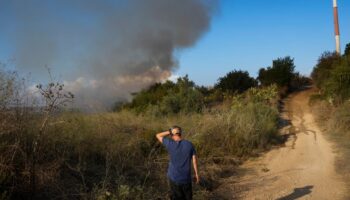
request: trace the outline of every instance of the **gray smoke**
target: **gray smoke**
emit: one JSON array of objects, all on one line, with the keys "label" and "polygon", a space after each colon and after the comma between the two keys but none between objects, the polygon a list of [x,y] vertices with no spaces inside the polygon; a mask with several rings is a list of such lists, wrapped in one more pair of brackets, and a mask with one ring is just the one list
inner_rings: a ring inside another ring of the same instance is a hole
[{"label": "gray smoke", "polygon": [[0,5],[0,13],[6,14],[7,18],[0,20],[1,25],[6,19],[7,21],[2,28],[8,30],[7,39],[13,46],[13,55],[16,60],[18,69],[28,72],[32,72],[35,78],[45,75],[44,65],[49,65],[55,73],[59,73],[65,81],[68,88],[75,93],[80,104],[96,105],[101,103],[110,104],[120,97],[127,98],[129,94],[152,83],[166,79],[177,66],[177,62],[174,53],[179,50],[193,45],[209,27],[211,18],[218,4],[217,0],[63,0],[1,0]]}]

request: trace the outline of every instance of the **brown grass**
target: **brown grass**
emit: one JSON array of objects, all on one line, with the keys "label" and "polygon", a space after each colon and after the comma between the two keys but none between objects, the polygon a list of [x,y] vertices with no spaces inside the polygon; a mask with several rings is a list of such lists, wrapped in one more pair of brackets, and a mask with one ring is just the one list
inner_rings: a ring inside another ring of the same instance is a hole
[{"label": "brown grass", "polygon": [[[325,101],[318,100],[313,102],[312,110],[316,117],[316,119],[319,125],[327,135],[328,138],[336,143],[336,149],[337,153],[336,166],[338,171],[342,176],[347,184],[348,190],[350,195],[350,174],[349,175],[350,167],[350,106],[350,102],[347,102],[337,107],[332,106],[331,104]],[[350,198],[349,194],[348,198]]]}]

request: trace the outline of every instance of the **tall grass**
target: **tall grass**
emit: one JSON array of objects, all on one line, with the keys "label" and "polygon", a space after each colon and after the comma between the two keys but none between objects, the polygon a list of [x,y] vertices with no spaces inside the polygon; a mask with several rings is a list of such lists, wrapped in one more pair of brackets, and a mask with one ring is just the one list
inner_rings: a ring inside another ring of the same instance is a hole
[{"label": "tall grass", "polygon": [[209,198],[211,189],[222,175],[225,164],[234,164],[242,158],[252,155],[278,141],[277,129],[278,113],[276,104],[271,101],[277,93],[272,89],[272,95],[268,92],[270,88],[251,91],[244,95],[232,98],[228,104],[198,113],[181,113],[161,116],[150,113],[137,114],[126,110],[116,113],[87,114],[71,112],[63,112],[55,114],[50,120],[45,130],[45,134],[41,134],[40,140],[36,141],[40,129],[42,117],[40,113],[27,111],[23,113],[20,118],[10,122],[14,125],[20,127],[9,132],[3,132],[0,136],[0,193],[4,199],[25,199],[34,194],[31,179],[31,165],[33,141],[38,142],[36,151],[35,192],[35,199],[166,199],[168,191],[166,172],[168,160],[166,151],[155,138],[155,134],[175,124],[180,125],[184,130],[184,137],[192,141],[196,147],[199,158],[200,173],[207,186],[203,188],[195,187],[195,198],[200,199]]},{"label": "tall grass", "polygon": [[[132,199],[138,198],[147,199],[162,198],[167,192],[167,186],[165,174],[167,160],[165,150],[154,138],[155,133],[175,124],[180,124],[185,130],[185,137],[193,142],[197,149],[201,165],[207,165],[215,159],[223,159],[227,156],[235,158],[251,155],[255,150],[267,147],[276,136],[277,111],[265,105],[251,103],[240,108],[212,113],[181,115],[159,118],[152,116],[141,116],[128,112],[113,114],[85,115],[77,113],[65,113],[51,121],[40,149],[39,158],[37,195],[38,199],[52,198],[67,199],[83,198],[90,199],[102,199],[119,198]],[[30,139],[30,135],[21,135],[18,139],[22,140],[17,147],[24,155],[20,153],[14,155],[14,163],[9,163],[2,160],[2,164],[7,163],[7,167],[1,167],[2,180],[1,184],[2,192],[7,192],[9,198],[24,198],[30,191],[26,175],[28,166],[24,165],[26,157],[26,141]],[[1,153],[3,158],[8,158],[7,154],[14,139],[8,135],[2,135]],[[37,128],[34,122],[32,126],[27,129],[35,134]]]},{"label": "tall grass", "polygon": [[[328,138],[334,141],[337,145],[337,149],[338,157],[337,155],[336,165],[337,169],[347,183],[348,189],[350,192],[350,174],[348,173],[350,169],[350,107],[350,100],[336,107],[328,102],[314,99],[312,109],[316,117],[318,124],[324,129],[327,134]],[[350,195],[347,196],[350,198]]]}]

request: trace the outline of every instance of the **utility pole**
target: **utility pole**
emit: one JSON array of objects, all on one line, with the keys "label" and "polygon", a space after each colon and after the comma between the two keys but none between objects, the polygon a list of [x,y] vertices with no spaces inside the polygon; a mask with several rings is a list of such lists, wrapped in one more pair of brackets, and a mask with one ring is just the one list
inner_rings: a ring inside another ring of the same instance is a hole
[{"label": "utility pole", "polygon": [[341,55],[340,42],[340,33],[339,28],[338,11],[337,0],[333,0],[333,4],[334,20],[335,33],[336,47],[336,52],[340,55]]}]

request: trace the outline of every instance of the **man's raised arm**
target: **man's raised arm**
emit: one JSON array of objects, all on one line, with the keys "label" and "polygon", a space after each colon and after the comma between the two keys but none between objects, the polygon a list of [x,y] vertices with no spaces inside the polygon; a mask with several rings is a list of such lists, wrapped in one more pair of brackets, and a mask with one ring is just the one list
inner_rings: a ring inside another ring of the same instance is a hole
[{"label": "man's raised arm", "polygon": [[194,171],[196,179],[196,183],[198,184],[200,180],[198,173],[197,160],[197,159],[196,155],[193,155],[192,158]]},{"label": "man's raised arm", "polygon": [[163,138],[171,133],[169,132],[171,131],[167,131],[163,132],[156,134],[156,138],[162,143],[163,143]]}]

